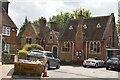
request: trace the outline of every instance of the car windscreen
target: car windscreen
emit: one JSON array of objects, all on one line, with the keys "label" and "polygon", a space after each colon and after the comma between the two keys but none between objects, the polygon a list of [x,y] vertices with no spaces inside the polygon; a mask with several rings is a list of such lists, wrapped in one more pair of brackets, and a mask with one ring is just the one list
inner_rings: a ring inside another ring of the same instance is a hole
[{"label": "car windscreen", "polygon": [[100,60],[102,59],[96,58],[90,58],[87,60]]},{"label": "car windscreen", "polygon": [[46,53],[46,56],[51,57],[53,57],[53,54],[51,53]]},{"label": "car windscreen", "polygon": [[34,56],[38,56],[38,57],[43,55],[43,53],[41,52],[30,52],[29,55]]}]

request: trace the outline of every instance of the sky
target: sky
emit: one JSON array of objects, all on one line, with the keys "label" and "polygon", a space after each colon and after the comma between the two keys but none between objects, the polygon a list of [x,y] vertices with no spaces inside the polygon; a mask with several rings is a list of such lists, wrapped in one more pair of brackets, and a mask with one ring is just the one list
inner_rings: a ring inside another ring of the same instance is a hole
[{"label": "sky", "polygon": [[92,16],[102,16],[111,15],[109,14],[114,13],[116,21],[118,20],[118,1],[120,0],[9,0],[10,4],[9,2],[9,15],[17,26],[19,28],[23,25],[26,15],[29,21],[33,21],[37,19],[42,16],[43,18],[44,16],[47,20],[48,21],[50,17],[54,16],[62,12],[63,13],[68,12],[72,13],[71,12],[74,10],[78,8],[84,8],[86,10],[90,10],[92,14]]}]

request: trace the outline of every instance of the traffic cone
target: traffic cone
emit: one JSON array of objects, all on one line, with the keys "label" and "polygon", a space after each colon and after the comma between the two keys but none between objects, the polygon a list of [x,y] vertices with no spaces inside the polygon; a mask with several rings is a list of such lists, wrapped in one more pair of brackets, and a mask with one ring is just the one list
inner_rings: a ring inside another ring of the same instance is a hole
[{"label": "traffic cone", "polygon": [[48,63],[46,63],[45,65],[44,74],[43,72],[43,77],[49,77],[47,75]]}]

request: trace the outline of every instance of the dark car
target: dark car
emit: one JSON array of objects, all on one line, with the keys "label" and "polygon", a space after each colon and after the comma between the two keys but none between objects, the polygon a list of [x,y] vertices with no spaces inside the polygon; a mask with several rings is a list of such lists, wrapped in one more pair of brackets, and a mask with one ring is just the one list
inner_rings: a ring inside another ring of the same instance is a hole
[{"label": "dark car", "polygon": [[27,59],[32,60],[39,60],[37,59],[42,60],[44,59],[47,60],[48,66],[48,68],[55,67],[57,68],[55,69],[59,69],[60,67],[60,60],[58,58],[54,57],[52,52],[48,51],[46,51],[34,50],[35,51],[31,51],[27,56]]},{"label": "dark car", "polygon": [[120,70],[120,58],[116,57],[112,58],[111,58],[106,61],[106,69],[108,70],[109,69],[113,69]]}]

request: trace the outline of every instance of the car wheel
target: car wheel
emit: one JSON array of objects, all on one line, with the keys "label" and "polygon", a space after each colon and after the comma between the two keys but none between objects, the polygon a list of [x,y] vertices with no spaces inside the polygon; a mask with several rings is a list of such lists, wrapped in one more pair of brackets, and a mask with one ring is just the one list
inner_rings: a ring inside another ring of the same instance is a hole
[{"label": "car wheel", "polygon": [[58,63],[56,67],[56,69],[59,69],[60,67],[60,63]]},{"label": "car wheel", "polygon": [[109,67],[106,67],[106,70],[109,70]]},{"label": "car wheel", "polygon": [[98,67],[98,63],[96,63],[95,65],[96,69]]},{"label": "car wheel", "polygon": [[84,65],[82,66],[85,68],[88,66]]}]

